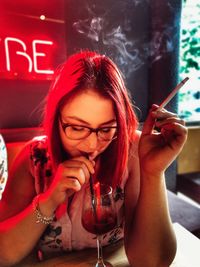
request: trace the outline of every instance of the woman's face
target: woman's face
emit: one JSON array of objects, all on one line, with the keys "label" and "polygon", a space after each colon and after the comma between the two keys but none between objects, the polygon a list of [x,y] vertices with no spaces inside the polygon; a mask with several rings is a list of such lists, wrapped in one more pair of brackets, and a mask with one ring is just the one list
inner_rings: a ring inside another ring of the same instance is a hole
[{"label": "woman's face", "polygon": [[[85,90],[65,103],[65,104],[60,111],[60,120],[65,124],[69,124],[94,128],[104,127],[108,127],[117,126],[116,118],[112,101],[99,95],[96,91],[87,89],[89,90]],[[89,136],[81,140],[73,140],[68,138],[65,133],[61,125],[61,122],[59,122],[59,130],[61,139],[63,146],[67,152],[71,157],[75,157],[83,155],[88,155],[92,159],[93,159],[105,150],[112,141],[103,141],[98,138],[96,133],[92,132]]]}]

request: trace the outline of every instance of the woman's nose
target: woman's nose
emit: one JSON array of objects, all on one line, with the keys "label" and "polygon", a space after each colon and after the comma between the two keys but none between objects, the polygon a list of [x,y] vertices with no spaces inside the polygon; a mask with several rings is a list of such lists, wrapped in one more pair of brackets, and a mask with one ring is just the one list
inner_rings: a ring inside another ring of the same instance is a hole
[{"label": "woman's nose", "polygon": [[91,151],[96,150],[98,143],[98,138],[96,133],[94,132],[93,132],[86,138],[85,142],[86,140],[86,144],[89,150]]}]

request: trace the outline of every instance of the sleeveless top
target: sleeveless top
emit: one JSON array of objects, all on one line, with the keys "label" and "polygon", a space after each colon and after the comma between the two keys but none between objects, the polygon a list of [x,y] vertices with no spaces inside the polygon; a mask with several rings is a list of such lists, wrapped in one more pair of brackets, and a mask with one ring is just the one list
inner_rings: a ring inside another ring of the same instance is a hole
[{"label": "sleeveless top", "polygon": [[[93,234],[86,231],[83,227],[81,221],[82,206],[84,205],[83,200],[84,191],[85,187],[83,186],[81,190],[75,193],[69,206],[67,202],[59,206],[56,211],[54,220],[52,224],[48,225],[39,242],[38,246],[40,251],[44,253],[53,252],[77,250],[92,247],[96,247],[96,236]],[[44,192],[49,186],[53,178],[52,168],[47,146],[47,136],[41,136],[33,139],[30,144],[30,170],[35,180],[35,187],[37,194]],[[118,225],[111,231],[103,235],[102,240],[102,246],[112,244],[123,238],[124,216],[124,188],[129,175],[126,174],[120,186],[114,190],[114,199],[116,207],[118,220]]]},{"label": "sleeveless top", "polygon": [[7,151],[5,143],[3,138],[1,134],[0,135],[0,201],[2,197],[7,181],[8,177],[8,173],[7,158]]}]

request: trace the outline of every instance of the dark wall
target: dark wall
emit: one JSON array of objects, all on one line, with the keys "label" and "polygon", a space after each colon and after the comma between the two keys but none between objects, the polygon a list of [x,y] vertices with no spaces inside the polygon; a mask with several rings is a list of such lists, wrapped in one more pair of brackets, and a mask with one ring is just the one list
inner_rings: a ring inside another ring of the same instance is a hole
[{"label": "dark wall", "polygon": [[[85,48],[102,52],[112,58],[120,68],[124,75],[127,87],[131,92],[133,101],[140,111],[136,110],[140,121],[144,121],[150,106],[154,103],[160,103],[178,82],[179,70],[179,42],[180,28],[181,0],[175,0],[161,1],[155,0],[149,1],[125,0],[113,0],[101,1],[101,3],[97,0],[80,0],[74,1],[70,0],[66,0],[66,21],[67,53],[71,54]],[[168,106],[173,111],[177,112],[177,100],[175,97]],[[82,6],[78,10],[77,6]]]},{"label": "dark wall", "polygon": [[[172,90],[176,86],[179,81],[179,53],[181,12],[182,2],[181,0],[174,0],[162,1],[152,0],[150,7],[151,18],[150,27],[150,43],[153,44],[153,51],[152,55],[149,59],[149,104],[156,103],[160,103]],[[177,112],[177,97],[174,97],[167,107],[172,111]]]},{"label": "dark wall", "polygon": [[[149,62],[149,86],[148,90],[149,102],[149,107],[154,103],[158,104],[162,102],[171,91],[175,87],[179,81],[179,53],[180,31],[181,3],[183,2],[180,0],[172,0],[164,1],[152,0],[150,7],[151,18],[150,29],[150,43],[154,44],[153,49],[153,58],[151,55]],[[176,191],[176,186],[177,163],[175,160],[167,170],[166,175],[166,183],[169,190]],[[169,103],[166,107],[171,111],[177,113],[177,96],[175,96]]]},{"label": "dark wall", "polygon": [[0,114],[0,128],[15,128],[32,127],[36,127],[40,125],[42,118],[44,100],[48,90],[50,83],[49,81],[30,81],[8,80],[0,80],[0,97],[1,101]]},{"label": "dark wall", "polygon": [[144,120],[147,113],[148,99],[148,64],[149,28],[149,5],[147,1],[119,0],[108,0],[104,1],[94,0],[66,0],[66,25],[67,47],[67,53],[71,54],[82,49],[89,49],[101,52],[112,58],[119,67],[124,75],[127,87],[131,92],[133,100],[138,107],[140,108],[141,112],[136,111],[141,121]]}]

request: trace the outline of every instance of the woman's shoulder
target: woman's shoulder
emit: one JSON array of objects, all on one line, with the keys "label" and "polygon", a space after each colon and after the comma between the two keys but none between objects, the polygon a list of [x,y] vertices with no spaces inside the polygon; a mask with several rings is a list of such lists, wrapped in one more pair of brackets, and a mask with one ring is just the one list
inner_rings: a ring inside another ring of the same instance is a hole
[{"label": "woman's shoulder", "polygon": [[29,141],[24,144],[23,145],[16,156],[14,161],[10,167],[10,174],[17,171],[17,169],[21,169],[29,171],[30,164],[30,160],[33,156],[37,157],[42,153],[40,152],[46,150],[46,140],[47,140],[46,136],[38,136],[40,137],[35,137]]},{"label": "woman's shoulder", "polygon": [[[50,169],[49,166],[49,158],[47,146],[47,137],[45,136],[37,136],[32,139],[25,144],[17,156],[12,165],[12,167],[9,173],[9,177],[14,177],[15,181],[21,178],[20,183],[25,183],[23,184],[31,183],[34,187],[34,191],[38,192],[40,191],[44,191],[39,187],[41,187],[40,183],[44,184],[43,179],[43,177],[39,177],[39,175],[44,175],[48,176],[50,171],[46,170],[48,164],[48,169]],[[41,170],[45,170],[44,172]]]},{"label": "woman's shoulder", "polygon": [[[26,207],[28,203],[30,203],[36,192],[35,185],[35,180],[30,170],[30,168],[31,146],[38,143],[37,137],[25,143],[16,156],[12,164],[9,169],[8,173],[9,178],[4,191],[2,199],[4,204],[0,205],[1,214],[0,219],[5,219],[16,214],[21,210],[22,210]],[[21,200],[16,202],[16,199]],[[9,206],[9,212],[7,211]]]},{"label": "woman's shoulder", "polygon": [[138,149],[141,133],[140,131],[136,131],[135,135],[132,142],[131,143],[129,153],[128,164],[128,168],[129,176],[138,176],[139,174],[139,160]]},{"label": "woman's shoulder", "polygon": [[[126,204],[127,214],[131,214],[130,211],[135,209],[137,203],[140,190],[140,169],[139,158],[138,149],[141,132],[137,131],[135,134],[130,146],[129,158],[128,163],[128,177],[127,182],[125,188],[125,200]],[[128,216],[129,220],[132,216]]]},{"label": "woman's shoulder", "polygon": [[138,148],[140,137],[141,134],[140,131],[136,131],[133,137],[129,147],[129,152],[127,166],[124,177],[122,180],[122,182],[121,186],[124,187],[127,181],[127,180],[131,180],[129,178],[134,175],[135,177],[135,174],[138,174],[139,166]]},{"label": "woman's shoulder", "polygon": [[129,152],[129,159],[131,159],[133,157],[137,156],[138,152],[138,147],[141,134],[141,133],[142,132],[137,130],[134,135],[131,142]]}]

